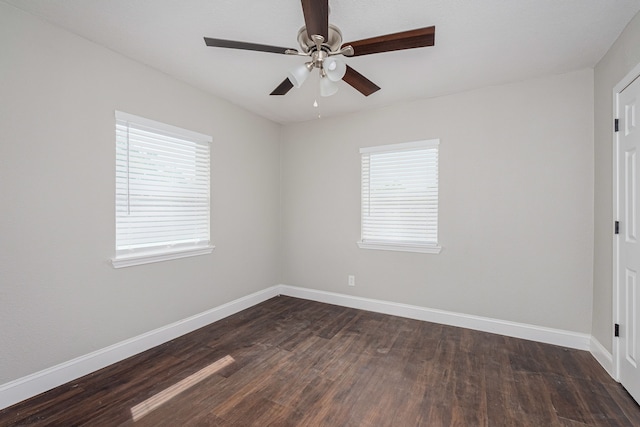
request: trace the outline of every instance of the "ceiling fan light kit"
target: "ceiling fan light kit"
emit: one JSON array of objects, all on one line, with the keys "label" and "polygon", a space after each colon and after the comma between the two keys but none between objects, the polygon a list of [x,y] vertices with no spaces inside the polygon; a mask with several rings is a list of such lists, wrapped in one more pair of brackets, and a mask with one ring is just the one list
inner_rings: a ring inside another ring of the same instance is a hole
[{"label": "ceiling fan light kit", "polygon": [[336,82],[340,81],[344,76],[346,72],[346,64],[342,61],[334,57],[330,57],[324,60],[323,67],[324,72],[329,80]]},{"label": "ceiling fan light kit", "polygon": [[310,62],[297,66],[289,71],[288,77],[294,87],[298,88],[301,87],[304,82],[308,77],[314,65]]},{"label": "ceiling fan light kit", "polygon": [[338,91],[338,81],[342,80],[367,97],[381,88],[346,64],[343,59],[335,56],[348,57],[433,46],[435,41],[435,27],[433,26],[364,39],[344,44],[342,42],[342,33],[337,27],[328,23],[329,8],[328,0],[301,0],[305,24],[299,31],[297,38],[300,50],[289,48],[205,37],[204,39],[207,46],[303,56],[308,57],[309,61],[289,71],[288,77],[273,90],[270,95],[285,95],[293,87],[300,88],[314,68],[318,68],[320,75],[320,96],[331,96]]},{"label": "ceiling fan light kit", "polygon": [[320,80],[320,94],[322,97],[326,97],[330,96],[334,94],[338,91],[338,85],[333,81],[332,81],[326,77],[322,77]]}]

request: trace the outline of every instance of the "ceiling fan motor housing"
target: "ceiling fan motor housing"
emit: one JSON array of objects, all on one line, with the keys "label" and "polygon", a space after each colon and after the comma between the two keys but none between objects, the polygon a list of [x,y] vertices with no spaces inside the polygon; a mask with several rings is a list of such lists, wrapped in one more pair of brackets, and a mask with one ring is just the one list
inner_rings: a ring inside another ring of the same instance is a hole
[{"label": "ceiling fan motor housing", "polygon": [[[322,43],[322,50],[329,52],[335,52],[339,50],[342,45],[342,33],[336,26],[329,24],[328,39]],[[299,30],[297,39],[302,52],[307,53],[317,50],[316,43],[307,32],[305,25]]]}]

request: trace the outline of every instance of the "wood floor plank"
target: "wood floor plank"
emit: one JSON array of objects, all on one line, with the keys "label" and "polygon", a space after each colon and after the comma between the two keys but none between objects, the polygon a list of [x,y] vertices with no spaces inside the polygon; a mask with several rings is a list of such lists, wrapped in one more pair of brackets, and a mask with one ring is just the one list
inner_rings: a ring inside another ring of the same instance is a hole
[{"label": "wood floor plank", "polygon": [[594,423],[595,421],[588,410],[588,407],[579,394],[575,393],[576,385],[570,377],[554,374],[542,375],[542,379],[556,414],[559,419],[567,420],[585,424]]},{"label": "wood floor plank", "polygon": [[0,426],[173,426],[178,425],[230,427],[269,426],[569,426],[640,426],[640,408],[619,384],[615,383],[588,352],[430,323],[287,297],[277,297],[179,338],[1,411]]},{"label": "wood floor plank", "polygon": [[523,420],[524,416],[520,402],[517,398],[517,390],[516,381],[510,368],[508,356],[505,351],[495,351],[491,354],[484,354],[485,369],[484,373],[485,377],[487,405],[488,424],[492,426],[507,426],[524,425]]}]

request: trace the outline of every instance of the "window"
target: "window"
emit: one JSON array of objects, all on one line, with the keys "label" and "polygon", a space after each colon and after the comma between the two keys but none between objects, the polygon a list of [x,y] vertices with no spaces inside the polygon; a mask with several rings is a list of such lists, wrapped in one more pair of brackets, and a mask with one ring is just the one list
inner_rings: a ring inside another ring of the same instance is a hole
[{"label": "window", "polygon": [[210,253],[214,249],[210,244],[210,149],[211,137],[132,115],[116,111],[116,255],[112,262],[116,268]]},{"label": "window", "polygon": [[360,150],[362,163],[361,176],[361,239],[358,243],[360,248],[430,253],[439,253],[441,249],[438,243],[438,152],[439,139],[364,148]]}]

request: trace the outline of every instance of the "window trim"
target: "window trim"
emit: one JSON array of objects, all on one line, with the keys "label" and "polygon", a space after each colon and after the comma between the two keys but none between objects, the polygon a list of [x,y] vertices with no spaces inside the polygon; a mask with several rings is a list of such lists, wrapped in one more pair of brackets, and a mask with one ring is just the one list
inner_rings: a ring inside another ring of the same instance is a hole
[{"label": "window trim", "polygon": [[379,250],[392,251],[411,252],[418,253],[439,254],[443,248],[439,245],[413,244],[368,241],[364,242],[360,239],[357,243],[359,248],[364,249]]},{"label": "window trim", "polygon": [[[438,242],[434,243],[418,243],[396,242],[380,241],[371,239],[367,240],[362,239],[363,214],[362,213],[362,186],[360,197],[361,205],[360,217],[361,225],[361,238],[357,242],[358,247],[362,249],[424,253],[433,254],[439,254],[443,248]],[[430,139],[417,141],[360,148],[360,158],[362,163],[362,155],[370,153],[397,152],[419,149],[438,148],[438,161],[439,159],[439,149],[440,139]],[[361,187],[362,185],[362,170],[361,168],[360,175]]]},{"label": "window trim", "polygon": [[[115,256],[110,259],[111,263],[114,268],[119,268],[152,263],[195,256],[204,255],[212,253],[215,248],[211,243],[209,235],[209,240],[201,243],[177,244],[173,244],[162,246],[158,246],[145,250],[119,250],[116,246]],[[147,127],[157,131],[159,135],[173,136],[188,139],[194,142],[208,145],[210,153],[213,137],[186,129],[116,110],[115,115],[116,124],[119,121],[126,121],[134,123],[139,126]],[[209,222],[211,218],[211,207],[209,203]]]},{"label": "window trim", "polygon": [[179,250],[173,249],[169,249],[165,251],[158,251],[126,255],[120,255],[116,258],[112,258],[111,261],[114,268],[122,268],[132,266],[152,263],[208,254],[212,253],[215,248],[212,244],[198,248],[193,248]]}]

